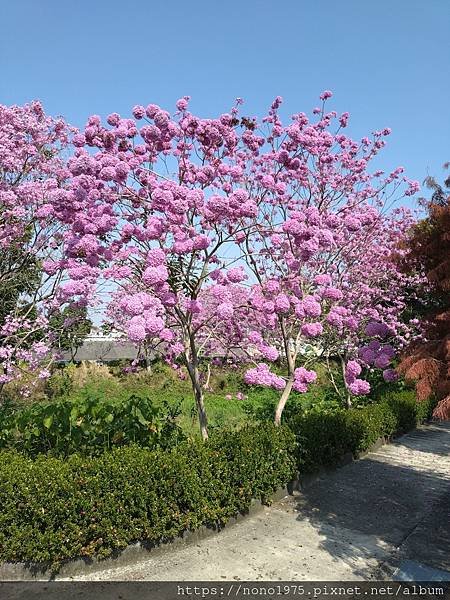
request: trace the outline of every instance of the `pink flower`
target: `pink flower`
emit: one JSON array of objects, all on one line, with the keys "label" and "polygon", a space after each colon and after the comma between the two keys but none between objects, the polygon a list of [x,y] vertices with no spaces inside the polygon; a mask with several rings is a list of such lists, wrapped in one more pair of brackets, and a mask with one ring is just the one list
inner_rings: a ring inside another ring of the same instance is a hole
[{"label": "pink flower", "polygon": [[382,346],[378,340],[373,340],[371,341],[370,341],[367,347],[377,353],[380,351]]},{"label": "pink flower", "polygon": [[289,299],[286,294],[281,293],[276,296],[275,301],[275,311],[279,313],[284,313],[288,312],[290,308],[290,304]]},{"label": "pink flower", "polygon": [[358,354],[359,358],[364,361],[367,365],[372,365],[375,359],[376,355],[374,351],[370,348],[368,347],[364,347],[359,349]]},{"label": "pink flower", "polygon": [[159,338],[163,341],[169,342],[173,340],[175,336],[174,335],[174,334],[170,329],[164,328],[159,332]]},{"label": "pink flower", "polygon": [[306,323],[302,325],[301,330],[302,334],[307,337],[316,337],[322,334],[323,332],[323,327],[321,323],[317,322],[315,323]]},{"label": "pink flower", "polygon": [[139,120],[143,118],[145,116],[145,112],[146,112],[144,107],[140,105],[137,105],[133,107],[132,113],[135,118]]},{"label": "pink flower", "polygon": [[263,340],[262,339],[261,333],[257,331],[251,331],[248,335],[248,339],[251,343],[256,344],[262,343]]},{"label": "pink flower", "polygon": [[277,349],[273,346],[269,346],[264,344],[259,344],[258,348],[262,355],[268,360],[272,362],[277,360],[279,356],[279,353]]},{"label": "pink flower", "polygon": [[85,145],[86,141],[84,134],[78,133],[74,135],[72,139],[72,142],[75,147],[82,147]]},{"label": "pink flower", "polygon": [[42,264],[43,269],[46,273],[50,275],[54,275],[58,270],[59,268],[59,264],[57,261],[51,260],[44,260]]},{"label": "pink flower", "polygon": [[343,112],[339,119],[339,121],[342,128],[346,127],[348,122],[349,114],[348,112]]},{"label": "pink flower", "polygon": [[357,319],[352,316],[348,316],[343,319],[343,324],[351,331],[355,331],[358,329],[359,323]]},{"label": "pink flower", "polygon": [[239,211],[242,216],[251,218],[252,217],[256,217],[258,213],[258,208],[255,202],[248,200],[240,205],[240,207]]},{"label": "pink flower", "polygon": [[361,365],[357,362],[353,360],[352,360],[347,363],[345,370],[345,379],[347,384],[349,384],[353,383],[360,374],[362,370]]},{"label": "pink flower", "polygon": [[197,236],[193,239],[193,249],[198,250],[206,250],[210,244],[210,240],[207,236],[202,234]]},{"label": "pink flower", "polygon": [[305,393],[308,391],[308,387],[306,383],[298,380],[295,380],[293,384],[293,389],[298,392],[301,393]]},{"label": "pink flower", "polygon": [[36,216],[39,218],[45,218],[53,214],[54,210],[52,205],[47,203],[43,205],[36,211]]},{"label": "pink flower", "polygon": [[151,314],[146,317],[145,328],[151,335],[155,335],[159,333],[164,327],[164,320],[160,317]]},{"label": "pink flower", "polygon": [[280,284],[277,280],[271,279],[272,280],[268,280],[265,284],[265,289],[270,293],[275,293],[279,292],[280,288]]},{"label": "pink flower", "polygon": [[330,90],[326,90],[320,95],[320,99],[323,100],[325,100],[331,98],[333,94],[332,93]]},{"label": "pink flower", "polygon": [[302,382],[307,384],[315,382],[317,378],[317,373],[314,371],[305,369],[304,367],[300,367],[294,370],[294,379],[297,381]]},{"label": "pink flower", "polygon": [[305,311],[303,306],[301,302],[298,302],[295,307],[295,311],[294,311],[297,318],[302,319],[305,317]]},{"label": "pink flower", "polygon": [[355,379],[348,387],[350,391],[353,395],[366,395],[370,393],[370,385],[367,381],[359,379]]},{"label": "pink flower", "polygon": [[385,369],[383,372],[383,377],[386,382],[394,382],[398,380],[398,376],[397,372],[393,369]]},{"label": "pink flower", "polygon": [[183,353],[184,349],[184,347],[182,343],[180,342],[175,342],[170,348],[171,354],[175,357],[176,357]]},{"label": "pink flower", "polygon": [[302,306],[304,310],[305,314],[311,317],[319,317],[321,314],[321,307],[319,303],[311,296],[306,296],[302,302]]},{"label": "pink flower", "polygon": [[256,368],[251,369],[246,372],[244,379],[246,383],[254,385],[261,385],[267,387],[272,387],[275,389],[280,390],[284,389],[286,383],[284,379],[271,372],[267,364],[263,363],[259,363]]},{"label": "pink flower", "polygon": [[327,316],[326,319],[329,324],[336,327],[341,327],[343,324],[343,318],[341,314],[336,311],[331,310]]},{"label": "pink flower", "polygon": [[114,180],[116,176],[116,172],[115,168],[111,166],[108,166],[103,168],[100,172],[100,178],[106,181]]},{"label": "pink flower", "polygon": [[152,119],[160,109],[159,106],[158,106],[154,104],[149,104],[146,108],[146,113],[148,117]]},{"label": "pink flower", "polygon": [[233,316],[234,310],[233,306],[232,304],[228,302],[224,302],[224,303],[218,305],[217,309],[217,313],[220,318],[225,319],[229,319]]},{"label": "pink flower", "polygon": [[184,96],[184,97],[180,99],[176,102],[176,106],[179,111],[186,111],[190,97],[188,96]]},{"label": "pink flower", "polygon": [[344,223],[345,221],[345,225],[349,231],[357,231],[361,228],[361,223],[359,219],[355,217],[350,215],[350,216],[346,217]]},{"label": "pink flower", "polygon": [[377,336],[383,338],[387,336],[390,332],[390,328],[383,323],[372,321],[367,324],[365,330],[366,336],[373,337]]},{"label": "pink flower", "polygon": [[137,296],[131,296],[125,299],[125,302],[123,302],[124,309],[131,315],[141,315],[143,310],[143,305],[141,299]]},{"label": "pink flower", "polygon": [[246,275],[243,270],[241,266],[236,268],[232,268],[227,271],[227,278],[230,282],[234,283],[238,283],[247,279],[247,275]]},{"label": "pink flower", "polygon": [[119,124],[120,120],[120,115],[117,113],[113,113],[109,115],[108,114],[107,120],[108,124],[112,126],[116,126]]},{"label": "pink flower", "polygon": [[332,281],[330,275],[326,274],[320,274],[314,277],[314,283],[317,285],[323,286],[327,286],[331,285]]},{"label": "pink flower", "polygon": [[322,297],[328,299],[335,301],[337,301],[343,298],[343,294],[339,289],[332,287],[328,287],[322,291]]},{"label": "pink flower", "polygon": [[392,360],[393,359],[395,355],[395,351],[394,348],[390,345],[384,345],[380,347],[380,351],[381,353],[386,355],[387,356]]},{"label": "pink flower", "polygon": [[189,300],[186,305],[187,310],[193,314],[200,314],[203,308],[203,304],[198,300],[196,299],[194,300]]},{"label": "pink flower", "polygon": [[164,282],[168,279],[168,273],[167,269],[163,266],[156,267],[148,267],[144,270],[142,278],[143,282],[147,285],[151,286],[156,284],[160,284]]},{"label": "pink flower", "polygon": [[166,255],[164,251],[160,248],[154,248],[148,251],[146,258],[146,261],[149,266],[157,267],[164,264],[166,259]]},{"label": "pink flower", "polygon": [[133,318],[128,326],[127,333],[131,341],[138,343],[142,342],[146,337],[146,332],[145,327],[141,322],[136,323],[135,321],[133,324]]},{"label": "pink flower", "polygon": [[263,308],[266,313],[270,314],[274,313],[275,309],[275,303],[271,301],[265,301],[263,304]]},{"label": "pink flower", "polygon": [[376,368],[384,369],[388,366],[390,362],[390,357],[385,354],[381,354],[375,359],[374,364]]}]

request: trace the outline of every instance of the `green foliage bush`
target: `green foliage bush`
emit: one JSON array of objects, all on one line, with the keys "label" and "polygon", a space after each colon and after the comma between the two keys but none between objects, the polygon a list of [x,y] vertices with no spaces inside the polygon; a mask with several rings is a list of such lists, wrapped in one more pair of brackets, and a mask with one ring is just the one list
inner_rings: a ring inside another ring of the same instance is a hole
[{"label": "green foliage bush", "polygon": [[167,448],[180,442],[185,437],[177,423],[178,409],[170,405],[155,406],[150,399],[142,395],[132,394],[120,399],[111,399],[101,393],[93,393],[79,396],[72,399],[65,399],[44,403],[36,403],[16,411],[7,406],[0,408],[0,447],[13,447],[32,456],[42,453],[50,453],[56,456],[67,456],[74,453],[85,455],[94,455],[116,447],[134,443],[149,448],[160,447]]},{"label": "green foliage bush", "polygon": [[396,420],[396,432],[401,433],[406,432],[410,430],[420,423],[430,419],[436,404],[436,398],[431,398],[425,401],[417,402],[414,390],[405,390],[392,395],[386,395],[383,402],[387,403],[391,410],[395,414]]},{"label": "green foliage bush", "polygon": [[433,413],[436,407],[437,403],[437,399],[434,395],[426,400],[418,402],[416,407],[418,422],[424,422],[432,419]]},{"label": "green foliage bush", "polygon": [[232,517],[248,509],[252,498],[259,498],[267,502],[272,492],[292,478],[295,467],[295,436],[286,428],[266,424],[261,426],[245,427],[239,432],[213,435],[208,443],[190,439],[169,450],[149,450],[134,445],[115,449],[100,456],[87,458],[75,454],[64,459],[40,455],[35,460],[13,450],[1,451],[0,479],[0,559],[4,561],[50,562],[56,568],[62,561],[79,556],[104,557],[138,539],[153,544],[170,539],[186,530],[193,530],[201,526],[220,527]]},{"label": "green foliage bush", "polygon": [[253,497],[268,503],[274,490],[288,482],[297,470],[303,474],[336,464],[347,452],[357,456],[366,451],[378,439],[407,431],[431,416],[435,401],[417,403],[413,391],[404,389],[385,394],[378,402],[347,410],[325,400],[314,405],[295,403],[285,426],[278,428],[265,421],[233,431],[214,430],[208,442],[185,438],[176,424],[177,411],[163,413],[146,398],[134,395],[120,400],[91,395],[44,404],[34,404],[18,412],[5,405],[0,413],[0,469],[0,560],[51,563],[55,569],[65,560],[77,557],[106,557],[137,539],[154,545],[204,525],[220,529],[231,517],[248,510]]},{"label": "green foliage bush", "polygon": [[338,463],[344,454],[351,453],[356,456],[366,451],[380,438],[388,438],[395,434],[404,433],[431,417],[435,403],[433,399],[426,402],[417,402],[414,390],[402,390],[387,394],[377,403],[349,410],[337,409],[326,411],[316,409],[300,412],[288,420],[288,425],[296,435],[298,442],[298,456],[299,470],[305,473]]}]

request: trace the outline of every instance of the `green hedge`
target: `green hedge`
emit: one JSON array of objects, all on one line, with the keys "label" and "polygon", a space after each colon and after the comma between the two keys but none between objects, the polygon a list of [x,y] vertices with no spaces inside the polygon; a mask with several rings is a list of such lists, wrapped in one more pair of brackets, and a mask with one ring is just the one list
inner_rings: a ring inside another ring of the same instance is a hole
[{"label": "green hedge", "polygon": [[404,390],[392,394],[382,399],[379,403],[349,410],[340,409],[328,412],[313,411],[297,415],[289,420],[288,425],[296,435],[298,442],[298,463],[300,472],[311,472],[327,466],[334,466],[347,452],[356,456],[366,451],[380,438],[387,438],[395,434],[407,432],[431,417],[436,402],[433,400],[417,403],[414,391]]},{"label": "green hedge", "polygon": [[199,441],[186,441],[170,451],[142,449],[136,446],[123,447],[93,458],[72,455],[66,460],[42,455],[33,459],[11,450],[1,451],[0,459],[0,560],[48,562],[56,566],[65,560],[77,557],[105,557],[136,539],[154,543],[170,539],[186,530],[194,530],[203,525],[219,528],[232,517],[248,509],[252,498],[268,501],[273,491],[290,480],[295,472],[295,437],[289,429],[267,425],[244,428],[238,432],[216,435],[206,444]]}]

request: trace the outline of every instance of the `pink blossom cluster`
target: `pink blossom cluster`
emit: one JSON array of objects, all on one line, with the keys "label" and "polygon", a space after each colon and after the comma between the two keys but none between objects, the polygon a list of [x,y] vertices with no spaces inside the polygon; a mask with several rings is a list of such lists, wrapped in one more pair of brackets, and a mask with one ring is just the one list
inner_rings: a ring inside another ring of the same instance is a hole
[{"label": "pink blossom cluster", "polygon": [[293,389],[301,393],[304,393],[308,391],[308,384],[314,383],[317,378],[316,372],[312,370],[308,370],[303,367],[295,368],[294,375],[294,380]]},{"label": "pink blossom cluster", "polygon": [[260,363],[254,368],[247,370],[244,379],[247,384],[254,385],[259,385],[267,387],[271,387],[277,390],[283,390],[286,384],[286,382],[284,378],[272,372],[266,363]]},{"label": "pink blossom cluster", "polygon": [[383,344],[376,339],[371,341],[368,345],[361,346],[358,353],[360,358],[367,366],[382,370],[382,373],[385,380],[389,382],[396,381],[398,377],[394,369],[388,367],[395,355],[395,350],[391,344]]},{"label": "pink blossom cluster", "polygon": [[[237,392],[234,398],[238,400],[243,400],[247,398],[247,396],[241,392]],[[233,395],[229,394],[228,394],[224,397],[228,400],[232,400],[233,399]]]},{"label": "pink blossom cluster", "polygon": [[354,395],[367,395],[370,391],[370,384],[365,380],[358,378],[361,373],[362,369],[361,365],[355,360],[351,360],[346,364],[345,373],[345,381],[348,388],[350,392]]}]

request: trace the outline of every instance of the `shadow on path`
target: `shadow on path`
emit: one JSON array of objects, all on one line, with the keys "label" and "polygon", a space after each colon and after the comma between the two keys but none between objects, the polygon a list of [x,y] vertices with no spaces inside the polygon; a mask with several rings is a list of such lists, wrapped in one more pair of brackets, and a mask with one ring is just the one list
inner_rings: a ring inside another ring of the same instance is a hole
[{"label": "shadow on path", "polygon": [[[298,498],[298,520],[308,519],[311,524],[324,538],[320,545],[336,560],[355,565],[355,557],[374,558],[374,538],[377,546],[390,548],[390,553],[397,561],[409,558],[420,561],[435,568],[450,571],[450,422],[428,427],[401,438],[396,442],[317,480],[304,490]],[[356,575],[368,578],[367,568],[354,571]]]}]

